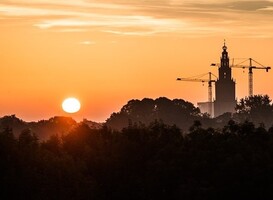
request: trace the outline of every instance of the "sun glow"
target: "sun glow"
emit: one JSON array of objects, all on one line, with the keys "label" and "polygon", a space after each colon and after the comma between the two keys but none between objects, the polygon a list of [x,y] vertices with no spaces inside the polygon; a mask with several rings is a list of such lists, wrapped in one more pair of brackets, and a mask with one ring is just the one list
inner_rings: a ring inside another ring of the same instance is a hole
[{"label": "sun glow", "polygon": [[75,113],[79,111],[81,106],[81,105],[78,99],[74,98],[75,97],[71,97],[66,99],[65,99],[62,104],[62,107],[65,112],[70,113]]}]

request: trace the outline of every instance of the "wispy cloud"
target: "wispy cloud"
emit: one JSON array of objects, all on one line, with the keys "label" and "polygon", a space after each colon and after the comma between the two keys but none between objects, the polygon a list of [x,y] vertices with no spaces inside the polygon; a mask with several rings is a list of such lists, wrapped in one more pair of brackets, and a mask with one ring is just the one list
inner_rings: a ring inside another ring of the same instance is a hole
[{"label": "wispy cloud", "polygon": [[65,33],[74,32],[85,32],[89,31],[83,28],[77,28],[73,27],[75,28],[64,28],[56,30],[54,31],[57,32],[65,32],[63,33],[67,32]]},{"label": "wispy cloud", "polygon": [[33,1],[29,0],[2,0],[0,4],[0,18],[18,17],[25,18],[32,21],[33,26],[42,29],[54,29],[55,31],[70,32],[74,32],[93,30],[122,35],[150,35],[168,33],[176,33],[187,36],[209,36],[220,34],[228,34],[243,37],[273,37],[273,28],[272,24],[273,16],[273,1],[237,1],[225,0],[220,2],[213,0],[186,1],[176,0],[149,0],[145,1],[137,0],[126,1],[124,0],[103,0],[99,1],[83,0],[37,0]]},{"label": "wispy cloud", "polygon": [[112,3],[109,2],[105,3],[103,3],[103,1],[94,2],[96,1],[78,0],[34,0],[1,0],[1,4],[12,5],[39,6],[67,6],[91,8],[111,9],[129,9],[129,6]]},{"label": "wispy cloud", "polygon": [[42,8],[38,8],[32,7],[22,6],[6,5],[0,4],[0,13],[5,16],[23,16],[21,17],[28,16],[42,16],[63,15],[73,15],[77,14],[75,12],[71,12],[59,10],[49,9]]},{"label": "wispy cloud", "polygon": [[120,31],[110,30],[106,30],[102,32],[110,33],[118,35],[137,36],[142,36],[153,35],[160,32],[155,31],[131,31],[132,32],[128,31]]},{"label": "wispy cloud", "polygon": [[[40,22],[33,25],[42,29],[47,29],[57,27],[57,28],[64,27],[100,27],[101,31],[106,32],[124,35],[139,35],[140,29],[143,35],[152,33],[169,32],[175,31],[176,29],[184,27],[184,23],[180,20],[168,19],[161,19],[149,16],[139,16],[117,15],[95,14],[86,14],[81,17],[73,18],[57,19],[40,21]],[[116,31],[109,31],[109,29],[120,29]],[[133,29],[135,31],[127,31]]]},{"label": "wispy cloud", "polygon": [[78,42],[80,43],[78,44],[85,45],[93,45],[97,43],[95,41],[91,41],[87,40],[85,41]]}]

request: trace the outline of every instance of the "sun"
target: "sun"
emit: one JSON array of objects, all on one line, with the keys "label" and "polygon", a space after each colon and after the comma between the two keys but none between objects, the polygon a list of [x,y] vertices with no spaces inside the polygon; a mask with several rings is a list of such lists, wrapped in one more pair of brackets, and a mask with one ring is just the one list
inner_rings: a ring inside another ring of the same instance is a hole
[{"label": "sun", "polygon": [[71,98],[67,98],[63,101],[62,106],[63,110],[68,113],[75,113],[79,111],[81,106],[80,101],[77,99],[73,97],[69,97]]}]

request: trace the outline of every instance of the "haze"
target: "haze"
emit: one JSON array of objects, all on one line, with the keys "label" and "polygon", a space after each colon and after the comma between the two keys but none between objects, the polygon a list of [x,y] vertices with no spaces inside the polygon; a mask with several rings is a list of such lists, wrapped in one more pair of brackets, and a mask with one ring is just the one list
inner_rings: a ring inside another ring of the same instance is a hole
[{"label": "haze", "polygon": [[[176,77],[187,77],[204,73],[211,71],[217,75],[217,68],[210,67],[211,62],[219,62],[224,38],[231,58],[252,58],[267,66],[273,66],[272,54],[273,40],[273,1],[208,1],[150,0],[145,1],[137,0],[103,0],[97,1],[85,0],[0,0],[0,43],[1,49],[0,56],[1,80],[0,116],[14,114],[27,121],[43,119],[58,115],[66,115],[61,108],[61,102],[70,95],[76,97],[81,100],[82,110],[72,117],[76,119],[86,118],[96,121],[105,121],[113,111],[118,111],[129,99],[156,98],[162,96],[170,98],[181,98],[194,103],[207,100],[207,86],[198,83],[184,82],[176,82]],[[254,73],[254,94],[267,94],[273,99],[273,91],[270,82],[273,78],[273,72],[268,73],[257,69]],[[233,69],[233,76],[236,80],[237,99],[244,97],[248,95],[247,72],[240,69]]]}]

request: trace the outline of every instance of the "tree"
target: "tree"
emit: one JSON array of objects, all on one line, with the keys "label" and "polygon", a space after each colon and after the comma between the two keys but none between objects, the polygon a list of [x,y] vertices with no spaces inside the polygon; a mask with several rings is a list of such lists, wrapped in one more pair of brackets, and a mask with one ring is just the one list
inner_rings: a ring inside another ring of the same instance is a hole
[{"label": "tree", "polygon": [[185,101],[181,99],[177,99],[171,100],[165,97],[161,97],[154,100],[153,99],[145,98],[141,100],[131,100],[125,105],[121,109],[118,113],[113,113],[110,118],[106,120],[106,125],[114,129],[120,130],[125,127],[127,127],[129,122],[133,124],[136,123],[142,123],[148,125],[156,120],[162,120],[165,124],[172,125],[176,125],[183,129],[187,130],[194,120],[201,117],[201,114],[199,108],[196,108],[192,103]]},{"label": "tree", "polygon": [[258,124],[263,123],[267,126],[265,127],[270,127],[273,123],[272,119],[273,115],[273,107],[271,101],[271,100],[268,95],[255,95],[248,97],[242,98],[236,106],[236,112],[235,119],[236,119],[242,122],[243,121],[248,120],[253,122],[257,125],[260,125]]},{"label": "tree", "polygon": [[38,139],[34,133],[32,133],[30,129],[26,129],[24,130],[23,130],[21,134],[19,136],[18,143],[20,148],[25,149],[33,150],[33,149],[37,148],[37,147],[39,143],[38,144]]}]

